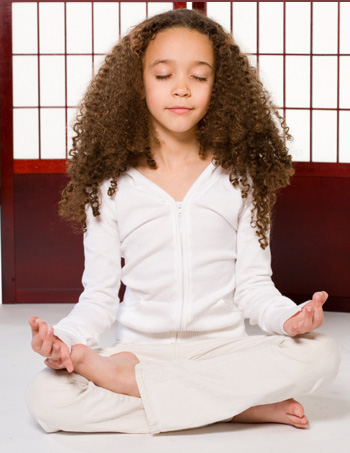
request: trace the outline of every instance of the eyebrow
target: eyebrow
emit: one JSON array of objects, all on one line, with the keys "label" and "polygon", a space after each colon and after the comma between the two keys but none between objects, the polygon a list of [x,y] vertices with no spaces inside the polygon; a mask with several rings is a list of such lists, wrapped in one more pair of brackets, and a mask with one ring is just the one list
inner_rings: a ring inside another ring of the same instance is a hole
[{"label": "eyebrow", "polygon": [[[155,60],[155,62],[150,66],[153,67],[154,67],[160,64],[170,64],[175,62],[174,60],[168,59],[164,59],[162,60]],[[193,62],[193,65],[200,66],[204,65],[210,67],[208,68],[212,69],[212,67],[209,63],[204,61],[197,60]]]}]

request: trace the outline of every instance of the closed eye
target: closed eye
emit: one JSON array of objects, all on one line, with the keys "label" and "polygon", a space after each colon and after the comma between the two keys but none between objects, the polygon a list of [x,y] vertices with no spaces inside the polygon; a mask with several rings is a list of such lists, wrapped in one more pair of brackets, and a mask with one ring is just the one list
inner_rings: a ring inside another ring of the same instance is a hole
[{"label": "closed eye", "polygon": [[[155,76],[157,80],[165,80],[171,77],[171,75],[157,75]],[[203,77],[195,76],[193,76],[194,79],[198,81],[203,82],[207,81],[207,78]]]}]

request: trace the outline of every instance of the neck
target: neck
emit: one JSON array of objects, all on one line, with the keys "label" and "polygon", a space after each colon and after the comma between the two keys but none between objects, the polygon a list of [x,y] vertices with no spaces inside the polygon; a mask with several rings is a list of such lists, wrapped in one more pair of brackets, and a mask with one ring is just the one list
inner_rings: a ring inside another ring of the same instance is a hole
[{"label": "neck", "polygon": [[196,160],[199,158],[199,144],[194,134],[180,134],[175,134],[165,136],[158,134],[159,144],[152,149],[153,155],[157,165],[163,168],[168,168],[175,167],[184,163]]}]

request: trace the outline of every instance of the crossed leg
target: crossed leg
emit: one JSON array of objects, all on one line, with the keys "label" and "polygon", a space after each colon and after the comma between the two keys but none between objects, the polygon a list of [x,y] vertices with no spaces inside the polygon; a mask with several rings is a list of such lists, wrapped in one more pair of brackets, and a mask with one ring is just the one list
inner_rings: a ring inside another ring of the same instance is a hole
[{"label": "crossed leg", "polygon": [[[139,362],[137,356],[131,352],[120,352],[107,357],[102,356],[85,345],[77,345],[72,347],[72,352],[71,356],[75,372],[81,375],[95,384],[113,392],[137,397],[141,397],[138,387],[135,375],[135,367]],[[250,408],[243,412],[233,417],[232,422],[245,423],[275,423],[288,424],[298,428],[308,428],[309,424],[308,420],[304,413],[304,409],[302,405],[293,399],[289,399],[284,401],[271,404],[261,405]]]}]

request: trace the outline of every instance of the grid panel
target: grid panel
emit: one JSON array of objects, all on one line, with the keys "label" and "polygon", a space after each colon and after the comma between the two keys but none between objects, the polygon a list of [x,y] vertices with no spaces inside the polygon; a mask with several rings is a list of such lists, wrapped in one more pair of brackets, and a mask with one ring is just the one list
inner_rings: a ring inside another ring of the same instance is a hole
[{"label": "grid panel", "polygon": [[[226,2],[231,4],[231,32],[244,51],[248,51],[248,55],[251,62],[255,61],[262,81],[271,93],[273,100],[286,119],[294,139],[289,147],[295,161],[310,162],[350,163],[350,139],[346,121],[349,117],[350,107],[350,90],[348,82],[350,75],[350,4],[346,2]],[[224,25],[228,23],[227,16],[220,18],[217,11],[214,18]],[[215,2],[208,2],[208,16],[215,8]],[[278,57],[282,60],[282,75],[280,61]],[[251,12],[255,10],[255,19]]]},{"label": "grid panel", "polygon": [[[295,160],[317,162],[350,162],[349,128],[345,126],[350,110],[350,91],[348,82],[350,75],[350,33],[347,25],[350,19],[350,6],[348,2],[206,2],[207,13],[223,24],[235,37],[252,62],[258,66],[263,81],[270,90],[274,101],[285,116],[296,139],[290,148]],[[56,114],[56,128],[68,126],[78,104],[91,78],[121,34],[147,16],[169,8],[173,4],[168,2],[16,2],[12,2],[13,29],[14,159],[62,158],[70,147],[72,131],[68,128],[64,152],[56,146],[48,152],[46,127],[62,143],[62,133],[51,127]],[[320,139],[325,130],[329,132],[327,139]],[[192,3],[187,1],[187,7],[192,9]],[[334,141],[330,145],[329,136]],[[50,115],[47,109],[53,109]]]}]

